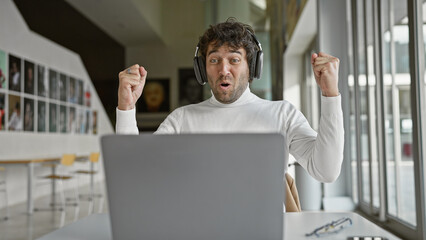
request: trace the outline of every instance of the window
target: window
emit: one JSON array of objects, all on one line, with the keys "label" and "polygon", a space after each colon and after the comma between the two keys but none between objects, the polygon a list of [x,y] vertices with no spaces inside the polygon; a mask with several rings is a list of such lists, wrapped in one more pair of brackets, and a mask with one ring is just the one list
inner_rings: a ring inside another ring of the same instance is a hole
[{"label": "window", "polygon": [[[348,31],[348,50],[349,74],[347,78],[348,84],[349,101],[350,105],[349,118],[349,127],[350,141],[349,145],[351,169],[352,196],[352,199],[356,205],[359,203],[358,184],[358,177],[357,170],[358,166],[357,159],[357,139],[356,116],[356,107],[355,100],[356,102],[355,89],[354,70],[353,65],[354,60],[353,43],[354,45],[353,36],[355,35],[352,31]],[[352,21],[348,21],[348,29],[353,29]]]},{"label": "window", "polygon": [[360,144],[358,147],[360,148],[361,172],[361,177],[362,181],[361,188],[362,195],[360,199],[363,203],[370,204],[370,172],[369,149],[369,142],[368,138],[369,132],[368,123],[367,88],[367,78],[366,45],[365,28],[366,24],[365,22],[364,1],[356,1],[357,13],[356,17],[357,25],[357,53],[358,59],[356,66],[358,74],[356,84],[357,89],[358,87],[358,96],[357,100],[359,111],[359,122]]},{"label": "window", "polygon": [[[421,29],[411,29],[415,27],[413,19],[417,14],[416,4],[423,4],[422,10],[426,12],[426,1],[390,0],[371,1],[367,0],[351,0],[352,26],[353,51],[348,54],[353,65],[353,72],[348,77],[350,112],[350,148],[352,180],[358,184],[354,185],[353,195],[354,201],[358,200],[358,208],[374,220],[386,221],[386,225],[405,238],[412,239],[423,238],[423,226],[421,218],[424,207],[416,210],[416,193],[420,188],[419,182],[424,174],[416,169],[420,160],[417,156],[421,156],[422,147],[412,147],[422,138],[415,130],[415,123],[419,122],[419,114],[413,110],[412,102],[415,96],[418,78],[412,64],[416,64],[416,56],[423,58],[426,65],[426,52],[418,53],[414,49],[417,40],[422,40],[423,46],[426,50],[426,16],[423,21],[416,18],[415,22],[420,22]],[[421,76],[422,92],[426,93],[426,76]],[[426,96],[421,98],[424,102],[422,108],[426,107]],[[414,30],[418,30],[423,36],[417,37]]]},{"label": "window", "polygon": [[378,208],[379,206],[379,173],[377,137],[378,136],[377,127],[378,123],[376,105],[377,96],[376,69],[374,68],[375,56],[374,57],[375,49],[374,31],[375,32],[373,21],[374,23],[373,8],[373,1],[365,1],[365,15],[366,23],[366,43],[365,47],[366,63],[366,74],[367,78],[366,91],[368,103],[367,109],[368,109],[369,144],[370,153],[369,157],[370,161],[371,197],[371,202],[373,207]]},{"label": "window", "polygon": [[[378,129],[377,106],[378,93],[375,64],[375,49],[376,41],[375,37],[374,12],[374,1],[355,1],[354,21],[356,21],[355,27],[356,47],[355,45],[356,57],[356,64],[355,62],[356,75],[355,90],[352,82],[348,82],[352,109],[356,101],[357,111],[351,111],[351,126],[352,170],[353,180],[355,180],[355,176],[360,177],[360,191],[361,195],[359,199],[361,202],[361,207],[368,212],[377,212],[380,206],[379,187],[378,134],[379,135]],[[359,136],[353,136],[355,127],[353,125],[357,126]],[[359,160],[357,160],[355,153],[359,153]],[[357,161],[361,164],[357,167]],[[358,143],[358,149],[353,148],[357,148],[356,143]]]},{"label": "window", "polygon": [[384,83],[386,91],[385,104],[385,114],[388,127],[386,137],[386,157],[388,213],[393,216],[415,226],[416,224],[414,177],[412,146],[413,140],[412,133],[412,129],[410,89],[411,80],[409,68],[409,34],[407,12],[407,1],[388,0],[383,2],[381,16],[384,24],[383,43],[385,56],[383,57],[384,79]]}]

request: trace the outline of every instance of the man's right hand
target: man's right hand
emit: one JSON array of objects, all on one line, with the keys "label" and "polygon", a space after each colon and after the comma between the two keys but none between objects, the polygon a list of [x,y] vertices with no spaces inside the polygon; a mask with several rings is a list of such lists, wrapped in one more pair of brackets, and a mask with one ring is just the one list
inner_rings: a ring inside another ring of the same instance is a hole
[{"label": "man's right hand", "polygon": [[118,110],[130,110],[134,108],[138,99],[141,95],[146,81],[147,72],[144,67],[135,64],[119,73],[119,78],[118,101]]}]

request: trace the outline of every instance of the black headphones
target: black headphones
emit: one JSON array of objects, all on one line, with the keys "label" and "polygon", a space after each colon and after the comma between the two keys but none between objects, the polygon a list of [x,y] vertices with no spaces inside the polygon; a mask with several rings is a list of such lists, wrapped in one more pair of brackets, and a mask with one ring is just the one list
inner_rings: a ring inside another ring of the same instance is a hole
[{"label": "black headphones", "polygon": [[[255,78],[256,79],[260,79],[262,71],[263,65],[263,53],[261,45],[254,34],[248,30],[247,30],[252,37],[254,41],[258,47],[258,49],[254,55],[253,58],[252,62],[249,67],[250,67],[250,71],[251,79]],[[195,75],[197,80],[199,84],[204,85],[205,85],[208,80],[207,79],[206,69],[205,66],[204,61],[202,56],[198,56],[199,46],[200,48],[200,43],[198,43],[196,49],[194,58],[193,62]]]}]

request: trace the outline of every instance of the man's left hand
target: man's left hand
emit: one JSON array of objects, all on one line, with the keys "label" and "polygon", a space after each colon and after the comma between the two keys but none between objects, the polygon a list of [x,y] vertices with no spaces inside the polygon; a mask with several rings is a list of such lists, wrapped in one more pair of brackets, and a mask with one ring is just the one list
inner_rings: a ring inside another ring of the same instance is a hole
[{"label": "man's left hand", "polygon": [[314,74],[316,81],[322,92],[322,96],[330,97],[339,96],[338,83],[338,78],[339,64],[340,60],[337,58],[322,52],[317,53],[319,54],[313,53],[311,57],[311,62]]}]

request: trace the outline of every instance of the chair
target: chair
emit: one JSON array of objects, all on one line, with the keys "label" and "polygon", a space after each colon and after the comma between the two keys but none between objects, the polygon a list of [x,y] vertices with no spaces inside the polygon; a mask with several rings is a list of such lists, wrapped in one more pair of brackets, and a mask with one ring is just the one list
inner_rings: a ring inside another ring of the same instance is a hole
[{"label": "chair", "polygon": [[4,197],[3,196],[4,202],[4,206],[6,213],[4,217],[2,218],[5,220],[7,220],[9,216],[8,207],[8,203],[7,184],[7,175],[6,168],[0,166],[0,195],[1,193]]},{"label": "chair", "polygon": [[93,213],[94,203],[94,198],[100,198],[100,200],[98,212],[101,213],[103,208],[103,201],[104,203],[103,194],[101,193],[95,193],[95,188],[94,184],[95,184],[94,178],[95,176],[99,171],[99,161],[100,153],[98,152],[94,152],[89,155],[90,166],[90,170],[87,170],[83,169],[75,171],[75,173],[83,175],[87,175],[90,176],[90,187],[89,194],[84,195],[80,195],[81,198],[84,198],[90,201],[89,210],[89,214]]},{"label": "chair", "polygon": [[70,205],[78,207],[79,203],[78,185],[75,183],[74,190],[74,198],[75,202],[71,203],[67,203],[67,200],[71,200],[73,199],[65,199],[65,190],[63,185],[63,181],[70,180],[74,178],[72,171],[67,171],[67,169],[71,168],[75,162],[76,156],[75,154],[63,154],[59,164],[45,164],[44,166],[52,167],[52,174],[45,176],[39,177],[39,179],[44,179],[44,180],[48,179],[52,183],[52,187],[54,187],[55,182],[58,181],[60,194],[61,203],[60,208],[55,208],[56,202],[54,198],[54,192],[52,192],[52,198],[51,208],[43,209],[37,208],[33,209],[36,211],[45,210],[55,210],[64,211],[66,206]]},{"label": "chair", "polygon": [[286,189],[285,202],[286,212],[301,212],[301,210],[299,198],[298,193],[294,179],[292,178],[290,174],[286,173],[285,172],[286,184]]}]

